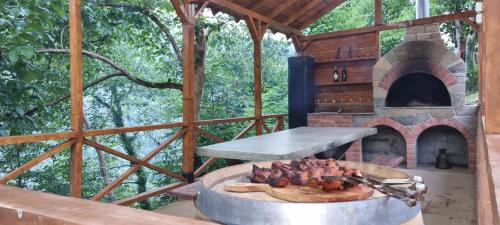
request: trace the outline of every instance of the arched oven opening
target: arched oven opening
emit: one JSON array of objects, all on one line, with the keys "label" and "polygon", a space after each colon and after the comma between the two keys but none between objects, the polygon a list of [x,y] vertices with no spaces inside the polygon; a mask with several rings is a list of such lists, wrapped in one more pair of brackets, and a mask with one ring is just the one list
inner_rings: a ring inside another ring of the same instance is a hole
[{"label": "arched oven opening", "polygon": [[441,80],[434,76],[424,73],[412,73],[403,76],[394,82],[390,88],[386,100],[386,107],[405,107],[446,106],[451,106],[451,98],[446,86]]},{"label": "arched oven opening", "polygon": [[462,133],[454,128],[443,125],[439,125],[430,128],[422,132],[422,133],[417,139],[417,163],[421,165],[434,165],[437,161],[439,154],[439,149],[446,149],[447,159],[452,166],[456,166],[467,167],[469,162],[468,157],[468,144],[466,139]]},{"label": "arched oven opening", "polygon": [[375,135],[369,136],[362,139],[362,158],[364,162],[369,162],[373,160],[378,156],[399,156],[403,157],[406,162],[406,143],[405,139],[401,133],[393,128],[388,126],[380,125],[376,127],[379,132]]}]

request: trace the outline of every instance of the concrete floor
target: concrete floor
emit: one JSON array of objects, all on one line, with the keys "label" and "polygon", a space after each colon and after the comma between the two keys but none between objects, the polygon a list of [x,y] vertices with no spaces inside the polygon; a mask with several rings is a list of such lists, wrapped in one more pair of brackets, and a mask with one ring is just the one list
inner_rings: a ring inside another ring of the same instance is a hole
[{"label": "concrete floor", "polygon": [[476,219],[476,178],[474,173],[468,172],[466,168],[454,168],[447,170],[440,170],[433,167],[419,167],[415,170],[410,170],[400,169],[409,174],[423,177],[426,185],[428,186],[428,192],[425,197],[425,201],[422,202],[422,207],[423,219],[426,225],[473,225],[477,224]]},{"label": "concrete floor", "polygon": [[[449,170],[439,170],[432,167],[420,167],[414,170],[399,169],[411,175],[417,175],[423,177],[429,191],[426,195],[426,199],[422,203],[423,220],[426,225],[476,225],[476,179],[475,174],[468,172],[466,168],[453,168]],[[203,216],[196,212],[192,201],[182,200],[161,208],[154,211],[162,214],[175,215],[183,217],[194,218],[206,220]]]}]

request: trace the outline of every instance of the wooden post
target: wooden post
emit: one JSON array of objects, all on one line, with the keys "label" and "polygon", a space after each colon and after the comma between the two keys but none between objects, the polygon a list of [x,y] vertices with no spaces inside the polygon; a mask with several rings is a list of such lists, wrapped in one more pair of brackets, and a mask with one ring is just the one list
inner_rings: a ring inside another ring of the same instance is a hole
[{"label": "wooden post", "polygon": [[172,1],[174,8],[178,8],[177,13],[181,13],[184,15],[179,15],[180,18],[186,18],[182,20],[183,38],[183,51],[182,49],[183,57],[183,121],[186,125],[187,130],[183,139],[183,164],[182,169],[183,175],[190,183],[194,181],[194,158],[196,141],[195,106],[195,22],[196,18],[195,5],[188,3],[181,5],[179,1]]},{"label": "wooden post", "polygon": [[82,75],[83,71],[82,60],[82,35],[80,5],[80,0],[69,0],[69,12],[70,60],[70,78],[71,100],[71,120],[72,130],[78,134],[77,142],[71,146],[70,177],[70,195],[74,197],[81,197],[82,185],[82,169],[83,157],[82,153],[83,139],[83,79]]},{"label": "wooden post", "polygon": [[255,100],[254,108],[256,120],[256,134],[260,136],[263,132],[262,106],[262,100],[261,96],[262,88],[262,77],[261,60],[262,51],[261,46],[262,40],[264,35],[267,30],[268,25],[263,23],[259,20],[255,20],[251,17],[246,17],[246,23],[252,38],[254,45],[254,102]]},{"label": "wooden post", "polygon": [[[382,0],[375,0],[375,26],[382,25],[383,23],[382,6],[383,8]],[[377,31],[376,34],[376,39],[377,47],[376,45],[377,51],[377,60],[380,59],[381,52],[379,51],[381,50],[380,45],[380,31]]]},{"label": "wooden post", "polygon": [[481,27],[481,60],[481,76],[483,76],[482,91],[484,103],[483,101],[485,117],[485,129],[487,134],[500,134],[500,88],[497,87],[500,85],[500,59],[500,42],[496,39],[500,31],[500,5],[500,1],[496,0],[483,0],[483,23]]},{"label": "wooden post", "polygon": [[254,108],[255,116],[258,118],[256,122],[256,133],[257,135],[261,135],[263,131],[262,110],[262,101],[261,94],[262,90],[261,86],[262,86],[261,63],[261,40],[254,40],[254,63],[253,61],[254,67]]},{"label": "wooden post", "polygon": [[379,25],[383,23],[382,10],[382,0],[375,0],[375,25]]}]

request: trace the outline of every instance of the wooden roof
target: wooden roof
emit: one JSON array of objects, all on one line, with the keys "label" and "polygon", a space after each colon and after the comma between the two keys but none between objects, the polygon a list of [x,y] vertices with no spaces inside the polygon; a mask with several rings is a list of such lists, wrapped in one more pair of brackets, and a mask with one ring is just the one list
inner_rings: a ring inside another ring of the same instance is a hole
[{"label": "wooden roof", "polygon": [[213,13],[223,12],[235,17],[238,19],[243,19],[246,17],[251,17],[255,19],[269,24],[270,29],[288,34],[300,34],[301,31],[344,2],[344,0],[199,0],[194,1],[200,4],[208,4],[207,7],[212,9]]}]

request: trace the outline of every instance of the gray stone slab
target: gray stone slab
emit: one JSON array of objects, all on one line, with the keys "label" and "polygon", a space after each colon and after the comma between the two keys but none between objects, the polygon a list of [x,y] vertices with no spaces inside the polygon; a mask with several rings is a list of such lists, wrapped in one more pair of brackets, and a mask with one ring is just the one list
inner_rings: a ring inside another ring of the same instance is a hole
[{"label": "gray stone slab", "polygon": [[414,126],[415,124],[415,115],[406,115],[404,116],[395,116],[389,117],[392,119],[400,123],[405,126]]},{"label": "gray stone slab", "polygon": [[458,116],[477,116],[478,111],[479,109],[479,105],[467,105],[465,106],[456,107],[455,109],[457,117]]},{"label": "gray stone slab", "polygon": [[335,127],[301,127],[283,131],[231,141],[201,147],[197,148],[197,154],[203,156],[211,156],[221,158],[246,160],[261,161],[270,160],[297,159],[307,157],[325,151],[330,150],[347,143],[352,142],[360,138],[376,134],[377,130],[374,128],[357,128]]}]

